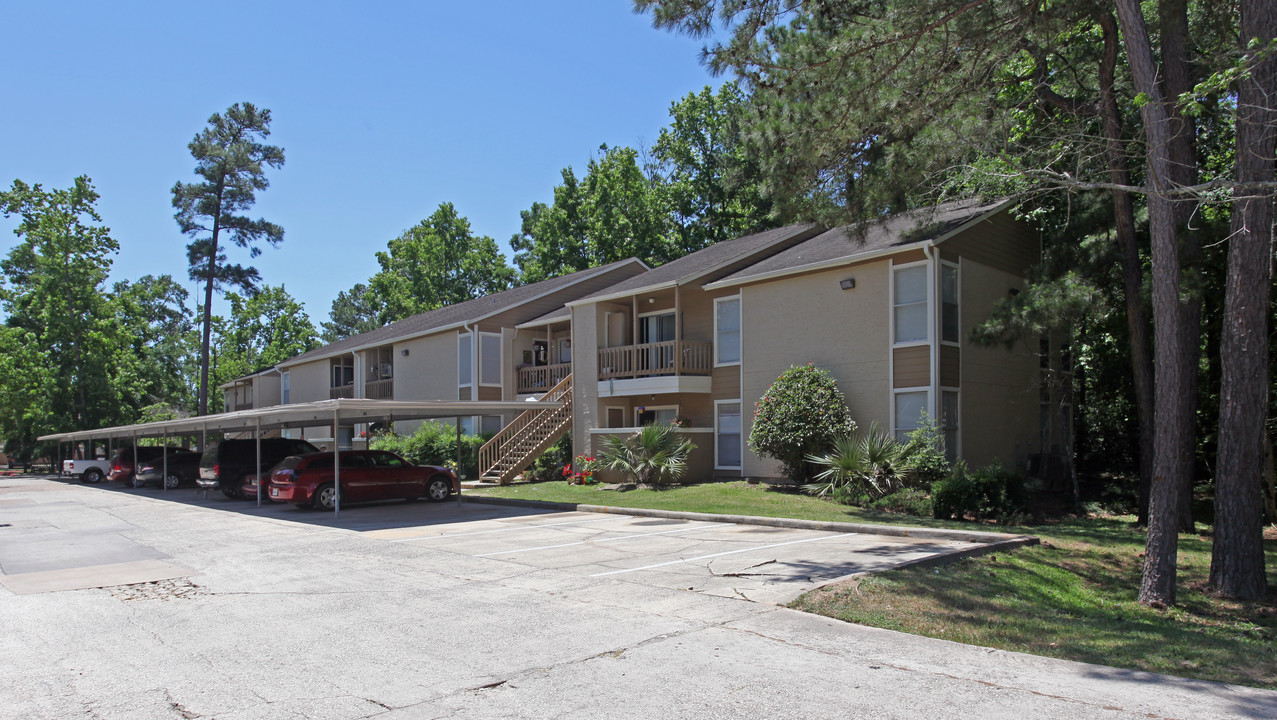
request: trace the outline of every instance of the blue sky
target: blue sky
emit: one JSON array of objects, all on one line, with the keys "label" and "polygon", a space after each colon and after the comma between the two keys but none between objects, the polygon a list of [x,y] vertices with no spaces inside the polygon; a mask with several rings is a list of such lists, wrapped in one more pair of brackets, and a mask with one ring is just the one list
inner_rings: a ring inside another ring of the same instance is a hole
[{"label": "blue sky", "polygon": [[[303,303],[316,325],[327,318],[332,298],[377,270],[374,252],[446,201],[453,202],[478,233],[493,236],[509,256],[507,241],[519,228],[519,213],[536,201],[550,202],[561,168],[570,165],[581,171],[599,145],[650,145],[667,121],[670,102],[717,81],[698,63],[701,41],[651,28],[650,17],[632,14],[629,0],[491,1],[479,3],[405,2],[115,2],[6,3],[0,7],[0,67],[6,68],[0,107],[0,184],[7,189],[14,179],[65,188],[77,174],[89,174],[101,195],[99,210],[120,245],[112,280],[169,273],[187,286],[185,242],[172,216],[171,189],[176,180],[191,181],[194,164],[186,145],[212,115],[241,100],[272,110],[272,142],[286,149],[286,167],[270,174],[271,188],[260,194],[254,213],[285,227],[285,242],[255,260],[267,284],[282,284]],[[14,220],[0,218],[0,252],[6,253],[17,243]],[[248,263],[247,253],[234,249],[232,259]]]}]

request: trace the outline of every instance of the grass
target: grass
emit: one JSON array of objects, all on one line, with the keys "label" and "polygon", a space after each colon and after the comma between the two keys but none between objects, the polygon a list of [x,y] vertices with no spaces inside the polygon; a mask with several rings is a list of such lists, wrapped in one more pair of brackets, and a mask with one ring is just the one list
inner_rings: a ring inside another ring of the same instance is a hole
[{"label": "grass", "polygon": [[[939,566],[892,571],[807,593],[792,604],[794,608],[856,623],[971,644],[1126,668],[1277,689],[1277,609],[1270,591],[1269,603],[1243,603],[1217,597],[1206,586],[1212,550],[1209,536],[1180,535],[1177,606],[1167,610],[1147,608],[1136,601],[1145,535],[1130,517],[1101,517],[1065,520],[1054,524],[989,528],[975,524],[904,516],[843,506],[824,500],[737,482],[685,486],[667,490],[602,491],[598,486],[572,486],[557,482],[480,490],[474,494],[559,502],[821,520],[1000,530],[1037,535],[1043,545]],[[1266,544],[1268,578],[1277,578],[1277,534],[1270,530]]]}]

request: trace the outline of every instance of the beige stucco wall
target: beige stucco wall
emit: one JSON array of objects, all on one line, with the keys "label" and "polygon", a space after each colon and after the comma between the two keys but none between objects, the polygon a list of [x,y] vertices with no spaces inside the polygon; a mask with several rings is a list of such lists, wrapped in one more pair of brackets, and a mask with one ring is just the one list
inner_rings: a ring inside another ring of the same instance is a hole
[{"label": "beige stucco wall", "polygon": [[281,388],[280,376],[276,371],[255,377],[256,385],[254,399],[257,408],[279,405],[281,398],[280,394]]},{"label": "beige stucco wall", "polygon": [[1010,288],[1023,289],[1024,281],[1016,275],[964,259],[961,265],[961,293],[960,308],[963,331],[960,407],[960,440],[962,457],[969,465],[978,466],[997,460],[1012,468],[1025,470],[1028,454],[1036,451],[1038,432],[1038,365],[1036,337],[1031,348],[1020,342],[1009,351],[1002,346],[983,348],[966,341],[973,327],[987,319],[996,302],[1006,296]]},{"label": "beige stucco wall", "polygon": [[[889,316],[889,264],[886,260],[747,286],[742,289],[743,364],[741,368],[741,390],[743,434],[746,439],[752,426],[753,405],[787,367],[811,362],[830,373],[846,397],[853,419],[865,430],[875,419],[885,429],[890,423],[889,363],[890,359]],[[755,455],[744,448],[744,475],[751,477],[778,477],[781,473],[778,463]],[[839,283],[850,276],[856,279],[856,288],[842,291]]]},{"label": "beige stucco wall", "polygon": [[[450,331],[394,343],[393,356],[395,360],[394,399],[399,400],[458,400],[458,333]],[[409,351],[407,356],[402,355],[404,350]]]},{"label": "beige stucco wall", "polygon": [[290,376],[290,403],[299,403],[330,399],[329,394],[331,382],[330,360],[326,358],[301,364],[289,368]]}]

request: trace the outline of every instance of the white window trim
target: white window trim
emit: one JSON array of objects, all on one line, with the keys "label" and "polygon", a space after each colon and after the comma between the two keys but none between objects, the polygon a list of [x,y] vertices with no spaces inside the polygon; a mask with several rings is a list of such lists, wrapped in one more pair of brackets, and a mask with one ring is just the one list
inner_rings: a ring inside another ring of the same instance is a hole
[{"label": "white window trim", "polygon": [[[902,429],[898,425],[896,415],[896,405],[895,396],[904,393],[912,393],[925,392],[927,395],[927,399],[924,409],[933,407],[933,395],[931,386],[917,386],[913,387],[892,388],[892,393],[890,407],[890,433],[892,438],[895,438],[898,431]],[[928,411],[934,421],[934,414]]]},{"label": "white window trim", "polygon": [[[479,337],[476,367],[480,377],[478,378],[480,387],[503,387],[503,382],[491,383],[482,382],[482,374],[483,364],[482,349],[483,343],[482,339],[484,336],[495,337],[500,341],[502,337],[501,333],[497,333],[481,331],[477,333]],[[504,368],[504,342],[500,342],[498,346],[498,375]]]},{"label": "white window trim", "polygon": [[738,310],[738,331],[739,335],[738,354],[743,357],[744,333],[744,326],[741,299],[740,293],[734,295],[714,298],[713,305],[713,335],[714,367],[740,366],[741,360],[723,362],[719,360],[718,306],[720,302],[736,301]]},{"label": "white window trim", "polygon": [[[957,295],[958,317],[958,341],[947,341],[943,339],[942,327],[937,327],[937,336],[940,344],[953,347],[961,347],[962,333],[962,279],[961,264],[945,260],[940,260],[941,267],[947,266],[954,268],[957,273],[955,287],[955,291]],[[937,315],[939,323],[943,324],[943,303],[942,290],[937,288]],[[938,282],[943,283],[942,275],[938,274]]]},{"label": "white window trim", "polygon": [[[474,384],[476,371],[475,363],[474,362],[476,351],[475,343],[473,337],[474,333],[466,332],[458,332],[456,353],[458,373],[457,379],[459,388],[470,388]],[[461,383],[460,373],[462,366],[462,356],[460,350],[463,338],[468,338],[470,346],[470,363],[469,361],[471,379],[469,383]]]},{"label": "white window trim", "polygon": [[[743,471],[743,464],[745,448],[744,407],[741,399],[714,400],[714,470],[730,470]],[[719,438],[720,434],[719,421],[719,405],[737,403],[741,419],[740,440],[740,465],[732,466],[721,465],[719,455]]]},{"label": "white window trim", "polygon": [[924,260],[890,265],[888,296],[889,330],[892,348],[898,348],[931,345],[930,339],[935,330],[930,327],[931,309],[934,302],[934,293],[933,282],[927,282],[927,297],[924,305],[928,309],[927,337],[923,339],[900,342],[896,342],[895,321],[895,297],[896,271],[909,269],[917,267],[930,267],[930,261]]}]

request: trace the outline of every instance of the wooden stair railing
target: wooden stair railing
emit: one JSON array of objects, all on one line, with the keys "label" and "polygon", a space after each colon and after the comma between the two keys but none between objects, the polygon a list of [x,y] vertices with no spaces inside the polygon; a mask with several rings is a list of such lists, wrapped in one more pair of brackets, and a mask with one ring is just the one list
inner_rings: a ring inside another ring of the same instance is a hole
[{"label": "wooden stair railing", "polygon": [[568,375],[546,393],[541,400],[559,403],[555,408],[538,408],[525,411],[481,447],[479,453],[479,475],[481,480],[493,480],[504,485],[510,482],[556,442],[570,429],[572,420],[572,374]]}]

